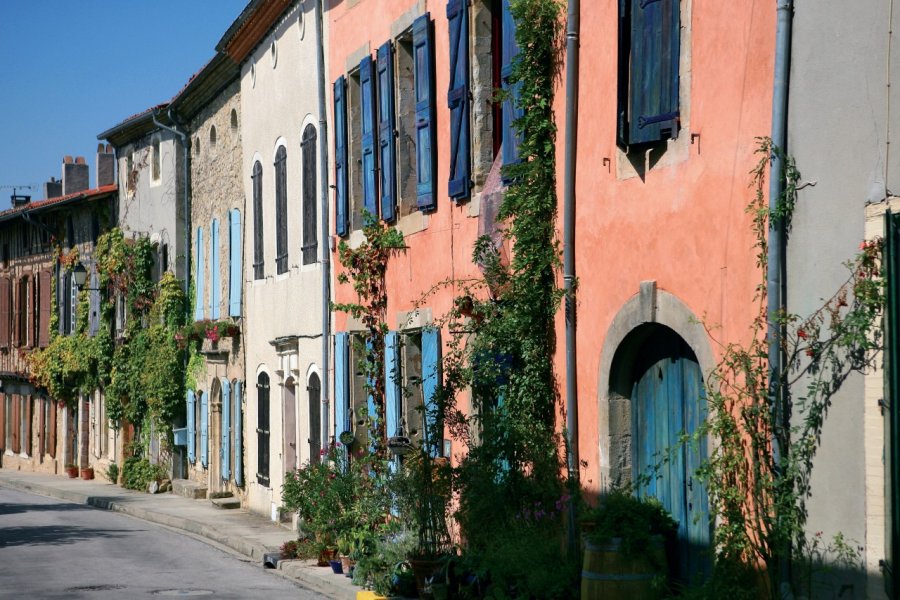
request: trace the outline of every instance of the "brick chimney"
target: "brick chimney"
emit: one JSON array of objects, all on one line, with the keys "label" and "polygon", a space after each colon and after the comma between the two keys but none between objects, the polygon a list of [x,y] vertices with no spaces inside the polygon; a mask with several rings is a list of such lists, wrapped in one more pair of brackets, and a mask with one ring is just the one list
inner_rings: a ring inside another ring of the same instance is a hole
[{"label": "brick chimney", "polygon": [[111,145],[100,143],[97,148],[96,177],[96,186],[100,187],[116,183],[115,176],[115,157]]},{"label": "brick chimney", "polygon": [[85,190],[89,188],[89,170],[84,158],[80,156],[73,160],[71,156],[65,156],[63,161],[62,170],[62,193],[65,195]]},{"label": "brick chimney", "polygon": [[62,182],[57,180],[53,177],[51,177],[50,181],[43,183],[43,197],[46,199],[62,196]]}]

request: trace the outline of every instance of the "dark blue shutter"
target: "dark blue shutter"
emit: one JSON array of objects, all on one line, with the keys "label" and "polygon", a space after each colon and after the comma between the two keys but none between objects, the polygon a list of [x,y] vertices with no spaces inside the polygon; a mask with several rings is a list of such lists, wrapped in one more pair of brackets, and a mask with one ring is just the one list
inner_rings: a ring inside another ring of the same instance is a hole
[{"label": "dark blue shutter", "polygon": [[349,333],[335,333],[335,389],[334,393],[335,413],[335,440],[339,438],[341,433],[349,430],[349,356]]},{"label": "dark blue shutter", "polygon": [[448,95],[448,103],[450,111],[450,173],[448,187],[448,193],[451,198],[458,200],[468,198],[470,189],[470,155],[469,90],[468,12],[468,0],[449,0],[447,7],[447,15],[449,24],[450,80]]},{"label": "dark blue shutter", "polygon": [[631,0],[630,27],[630,76],[629,80],[628,143],[636,144],[660,141],[677,135],[679,108],[680,15],[679,0]]},{"label": "dark blue shutter", "polygon": [[223,480],[228,480],[231,474],[230,461],[230,455],[231,425],[230,412],[231,406],[230,399],[230,382],[225,378],[221,378],[222,389],[221,410],[221,442],[220,447],[221,457],[221,476]]},{"label": "dark blue shutter", "polygon": [[[511,81],[514,62],[519,50],[515,37],[516,29],[515,21],[510,11],[509,4],[510,0],[502,0],[501,31],[501,76],[502,88],[505,93],[502,105],[502,157],[504,166],[515,164],[520,161],[518,149],[521,140],[521,136],[514,127],[514,123],[523,116],[523,111],[518,105],[520,83]],[[509,177],[504,173],[503,181],[509,183]]]},{"label": "dark blue shutter", "polygon": [[241,218],[240,210],[235,208],[229,211],[229,316],[241,317],[242,271],[242,257]]},{"label": "dark blue shutter", "polygon": [[218,219],[213,219],[211,224],[210,239],[210,319],[217,320],[220,316],[220,292],[219,273],[220,267],[219,262],[220,258],[219,253],[219,223]]},{"label": "dark blue shutter", "polygon": [[348,187],[347,157],[346,99],[345,94],[346,86],[345,77],[341,76],[334,83],[335,162],[335,205],[336,209],[335,228],[337,235],[344,236],[348,234],[348,216],[349,212],[347,191]]},{"label": "dark blue shutter", "polygon": [[193,390],[187,390],[187,411],[188,449],[188,456],[189,462],[193,464],[196,460],[196,454],[195,450],[196,446],[196,435],[195,412],[196,397]]},{"label": "dark blue shutter", "polygon": [[393,50],[390,40],[378,48],[376,55],[376,66],[378,90],[378,133],[379,155],[378,160],[380,168],[381,218],[386,221],[393,221],[396,215],[396,185],[395,118],[393,68]]},{"label": "dark blue shutter", "polygon": [[376,116],[374,68],[371,56],[365,56],[360,63],[360,86],[361,108],[360,112],[362,147],[361,168],[364,206],[366,211],[375,216],[378,214],[378,197],[376,172],[377,168],[376,139],[375,122]]},{"label": "dark blue shutter", "polygon": [[437,390],[441,381],[441,368],[440,360],[441,354],[440,331],[435,328],[425,328],[422,332],[422,383],[425,411],[425,420],[426,438],[431,456],[438,456],[442,454],[443,438],[443,431],[438,429],[436,398]]},{"label": "dark blue shutter", "polygon": [[200,456],[201,464],[205,469],[208,465],[208,440],[209,410],[208,395],[204,393],[200,393]]},{"label": "dark blue shutter", "polygon": [[413,53],[415,86],[416,140],[417,205],[420,210],[433,210],[436,206],[436,176],[435,126],[433,26],[428,12],[413,21]]},{"label": "dark blue shutter", "polygon": [[242,421],[243,417],[242,410],[242,380],[236,380],[234,386],[234,403],[233,418],[234,424],[233,428],[234,462],[234,480],[237,486],[243,486],[243,451],[242,428]]},{"label": "dark blue shutter", "polygon": [[195,273],[195,320],[199,321],[204,319],[204,289],[205,277],[204,248],[203,231],[202,227],[197,227],[196,243],[197,255]]}]

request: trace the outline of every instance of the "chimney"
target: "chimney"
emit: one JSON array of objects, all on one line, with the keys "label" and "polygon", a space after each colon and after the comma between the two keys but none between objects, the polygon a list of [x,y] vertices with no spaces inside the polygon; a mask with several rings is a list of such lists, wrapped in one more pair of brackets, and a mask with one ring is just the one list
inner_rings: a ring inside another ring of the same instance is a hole
[{"label": "chimney", "polygon": [[85,190],[89,188],[89,170],[84,158],[80,156],[73,161],[71,156],[65,156],[63,161],[62,170],[62,194],[66,195]]},{"label": "chimney", "polygon": [[43,197],[46,199],[62,196],[62,182],[57,180],[53,177],[51,177],[50,181],[43,183]]},{"label": "chimney", "polygon": [[96,177],[96,186],[98,187],[115,184],[115,176],[115,157],[111,145],[100,143],[97,148]]}]

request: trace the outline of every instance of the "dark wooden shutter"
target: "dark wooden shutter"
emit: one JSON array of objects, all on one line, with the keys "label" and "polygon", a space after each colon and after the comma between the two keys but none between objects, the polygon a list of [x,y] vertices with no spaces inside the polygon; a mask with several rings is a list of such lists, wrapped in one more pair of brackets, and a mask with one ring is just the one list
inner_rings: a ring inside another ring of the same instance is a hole
[{"label": "dark wooden shutter", "polygon": [[14,453],[18,453],[21,451],[20,444],[21,420],[20,409],[20,396],[16,394],[12,394],[12,425],[11,429],[13,434],[12,439],[12,449]]},{"label": "dark wooden shutter", "polygon": [[276,270],[278,274],[286,273],[287,269],[288,250],[287,245],[287,211],[286,168],[286,148],[282,146],[277,149],[274,165],[276,188],[275,192],[276,200]]},{"label": "dark wooden shutter", "polygon": [[468,6],[467,0],[450,0],[447,5],[447,15],[449,24],[450,80],[448,95],[448,103],[450,111],[450,172],[448,186],[448,194],[452,199],[459,200],[469,197],[471,176],[470,155],[469,91]]},{"label": "dark wooden shutter", "polygon": [[433,210],[436,206],[436,166],[435,135],[434,68],[434,40],[433,24],[430,18],[430,13],[425,13],[413,22],[413,56],[415,81],[416,141],[417,206],[421,210]]},{"label": "dark wooden shutter", "polygon": [[373,62],[371,56],[365,56],[360,63],[360,87],[361,109],[360,113],[362,146],[362,163],[361,167],[363,190],[364,209],[374,216],[378,216],[378,194],[376,173],[377,169],[376,138],[375,121],[376,99]]},{"label": "dark wooden shutter", "polygon": [[22,291],[21,280],[17,280],[12,284],[14,288],[14,303],[13,301],[14,312],[11,325],[13,344],[18,347],[23,345],[20,322],[22,311],[24,307],[24,300],[22,297]]},{"label": "dark wooden shutter", "polygon": [[393,68],[393,47],[389,40],[378,48],[376,55],[376,65],[378,89],[378,137],[379,151],[381,206],[381,218],[386,221],[393,221],[396,216],[396,174],[397,170],[396,155],[394,87]]},{"label": "dark wooden shutter", "polygon": [[11,347],[10,325],[12,313],[12,298],[10,280],[5,276],[0,279],[0,347],[7,348]]},{"label": "dark wooden shutter", "polygon": [[[100,300],[99,277],[96,266],[92,266],[90,278],[89,305],[90,314],[89,325],[89,335],[93,337],[99,332],[100,318]],[[164,250],[166,245],[163,244]]]},{"label": "dark wooden shutter", "polygon": [[37,277],[33,276],[29,276],[25,281],[25,289],[27,297],[27,312],[25,324],[25,332],[26,342],[28,347],[34,347],[36,343],[37,321],[39,315],[37,303]]},{"label": "dark wooden shutter", "polygon": [[[523,115],[523,111],[518,105],[520,83],[512,81],[513,65],[519,50],[515,37],[516,27],[515,21],[510,11],[509,0],[502,0],[501,31],[501,74],[502,88],[506,92],[502,104],[502,151],[503,165],[508,166],[518,163],[520,159],[518,149],[521,137],[513,124]],[[509,175],[505,172],[502,179],[507,184],[510,180]]]},{"label": "dark wooden shutter", "polygon": [[262,279],[264,275],[263,217],[262,188],[262,169],[261,164],[258,160],[254,165],[252,176],[253,200],[254,236],[254,279]]},{"label": "dark wooden shutter", "polygon": [[315,127],[310,124],[304,130],[301,142],[302,178],[302,203],[303,235],[301,252],[303,265],[310,264],[317,262],[317,220],[316,201],[317,179],[316,161],[317,149],[317,133]]},{"label": "dark wooden shutter", "polygon": [[[39,304],[38,337],[38,343],[39,347],[44,348],[49,344],[50,330],[50,321],[52,306],[51,299],[52,277],[50,271],[41,271],[39,278],[39,293],[40,297]],[[0,289],[0,298],[2,298],[2,289]],[[2,320],[2,315],[0,315],[0,320]]]},{"label": "dark wooden shutter", "polygon": [[7,450],[6,443],[6,411],[7,407],[6,402],[7,395],[0,392],[0,450]]},{"label": "dark wooden shutter", "polygon": [[258,404],[257,449],[258,458],[257,475],[257,482],[267,487],[269,483],[270,427],[270,403],[269,376],[265,373],[261,373],[258,378],[257,388]]},{"label": "dark wooden shutter", "polygon": [[887,282],[885,335],[886,349],[885,369],[886,415],[884,427],[885,453],[884,451],[886,524],[885,572],[890,576],[886,577],[885,588],[888,597],[897,597],[900,592],[900,574],[897,569],[900,564],[900,324],[900,248],[900,214],[894,214],[888,209],[885,220],[883,266]]},{"label": "dark wooden shutter", "polygon": [[344,76],[340,76],[334,83],[335,163],[335,230],[337,235],[344,236],[348,234],[348,217],[349,211],[347,191],[348,187],[347,158],[346,96],[345,98],[346,81]]},{"label": "dark wooden shutter", "polygon": [[680,0],[630,0],[630,57],[627,142],[631,144],[651,143],[677,136],[679,116]]}]

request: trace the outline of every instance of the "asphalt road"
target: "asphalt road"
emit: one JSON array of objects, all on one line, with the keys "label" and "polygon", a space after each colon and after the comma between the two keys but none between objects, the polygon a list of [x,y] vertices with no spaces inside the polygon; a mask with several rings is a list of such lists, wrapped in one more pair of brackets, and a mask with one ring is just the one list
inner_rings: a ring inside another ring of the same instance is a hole
[{"label": "asphalt road", "polygon": [[181,597],[201,597],[221,599],[284,598],[309,600],[325,598],[241,558],[169,529],[122,515],[32,494],[0,488],[0,599],[32,599],[55,598],[100,600]]}]

